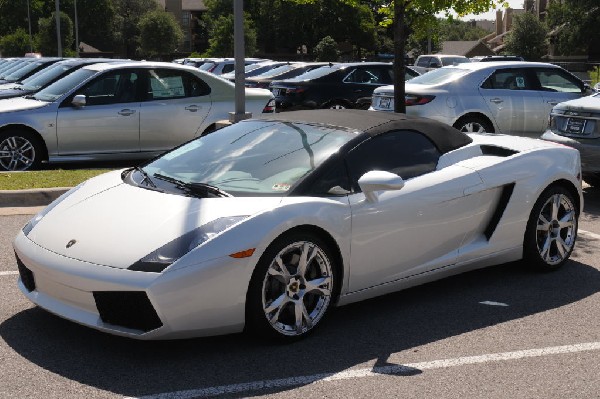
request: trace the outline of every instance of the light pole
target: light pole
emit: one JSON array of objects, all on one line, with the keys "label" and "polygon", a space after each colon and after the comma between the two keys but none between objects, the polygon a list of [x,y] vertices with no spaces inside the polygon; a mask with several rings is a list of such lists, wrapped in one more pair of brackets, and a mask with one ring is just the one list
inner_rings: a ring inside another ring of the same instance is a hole
[{"label": "light pole", "polygon": [[78,28],[78,21],[77,4],[77,0],[74,0],[74,10],[75,32],[75,36],[76,52],[78,58],[79,56],[79,47]]},{"label": "light pole", "polygon": [[57,41],[57,49],[58,57],[62,57],[62,47],[60,31],[60,17],[59,0],[55,0],[56,12],[55,11],[56,21]]},{"label": "light pole", "polygon": [[235,74],[235,112],[229,114],[230,122],[235,123],[251,117],[251,114],[245,112],[245,89],[244,52],[245,44],[244,46],[243,4],[243,0],[234,0],[234,52],[235,64],[234,68]]},{"label": "light pole", "polygon": [[29,33],[30,48],[30,52],[34,53],[33,52],[33,48],[32,31],[31,24],[30,9],[30,5],[29,0],[27,0],[27,13],[28,17]]}]

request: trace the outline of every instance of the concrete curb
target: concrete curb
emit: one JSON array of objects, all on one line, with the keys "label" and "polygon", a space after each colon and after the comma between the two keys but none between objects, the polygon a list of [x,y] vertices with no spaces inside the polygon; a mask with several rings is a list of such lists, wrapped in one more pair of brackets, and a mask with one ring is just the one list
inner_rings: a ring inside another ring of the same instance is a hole
[{"label": "concrete curb", "polygon": [[0,208],[27,207],[45,206],[70,189],[71,188],[61,188],[32,189],[20,190],[0,190]]}]

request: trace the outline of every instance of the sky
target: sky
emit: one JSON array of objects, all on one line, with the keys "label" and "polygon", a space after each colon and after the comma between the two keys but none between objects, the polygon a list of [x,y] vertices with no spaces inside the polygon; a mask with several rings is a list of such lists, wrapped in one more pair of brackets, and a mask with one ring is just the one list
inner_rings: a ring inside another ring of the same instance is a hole
[{"label": "sky", "polygon": [[[496,11],[492,10],[486,13],[476,15],[470,14],[463,17],[459,19],[467,21],[474,19],[477,20],[481,20],[485,19],[490,20],[495,20]],[[523,7],[524,0],[507,0],[507,2],[511,8],[518,9],[522,9]]]}]

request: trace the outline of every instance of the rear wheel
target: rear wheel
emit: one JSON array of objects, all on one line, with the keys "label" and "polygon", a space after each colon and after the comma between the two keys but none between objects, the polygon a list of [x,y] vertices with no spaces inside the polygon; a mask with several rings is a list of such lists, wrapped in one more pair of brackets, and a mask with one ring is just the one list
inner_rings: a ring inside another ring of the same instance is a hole
[{"label": "rear wheel", "polygon": [[548,271],[556,270],[566,262],[572,253],[576,240],[579,211],[576,207],[574,199],[571,193],[561,186],[551,186],[542,193],[533,207],[527,226],[524,241],[524,256],[529,265],[539,270]]},{"label": "rear wheel", "polygon": [[494,131],[493,127],[488,121],[481,117],[475,116],[467,116],[460,119],[454,125],[454,127],[462,132],[467,133],[493,133]]},{"label": "rear wheel", "polygon": [[40,167],[42,155],[42,146],[39,139],[31,133],[26,131],[8,131],[0,134],[0,169],[7,171],[23,171]]},{"label": "rear wheel", "polygon": [[249,330],[260,336],[269,336],[284,340],[292,340],[301,338],[312,332],[326,314],[331,303],[335,277],[332,253],[327,244],[316,236],[306,233],[294,233],[277,239],[265,252],[254,271],[249,289],[246,320]]}]

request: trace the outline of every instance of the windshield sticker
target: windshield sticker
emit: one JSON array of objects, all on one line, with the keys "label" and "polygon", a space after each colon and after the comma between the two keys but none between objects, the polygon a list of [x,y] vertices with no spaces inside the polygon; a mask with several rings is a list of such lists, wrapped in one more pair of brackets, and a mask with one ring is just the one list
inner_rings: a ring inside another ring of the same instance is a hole
[{"label": "windshield sticker", "polygon": [[275,191],[287,191],[290,189],[291,185],[292,184],[282,183],[277,183],[272,186],[272,190]]},{"label": "windshield sticker", "polygon": [[523,77],[519,76],[517,78],[516,76],[516,81],[517,87],[522,88],[526,87],[525,86],[525,81]]}]

